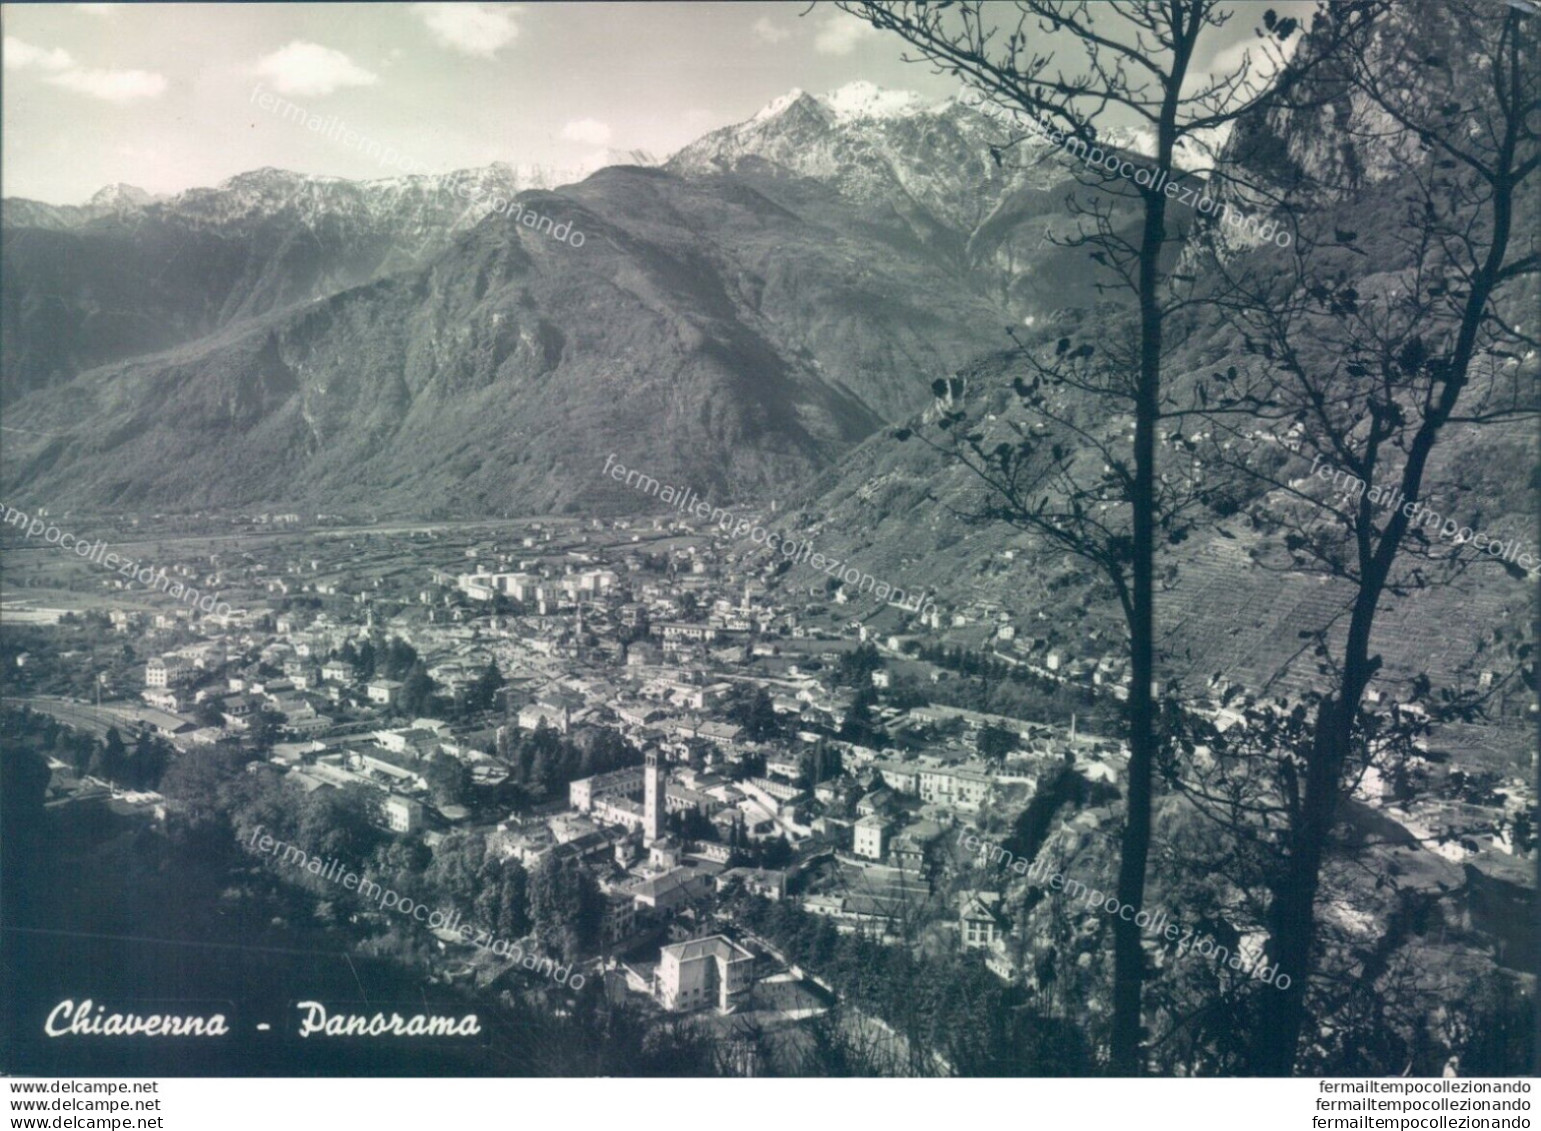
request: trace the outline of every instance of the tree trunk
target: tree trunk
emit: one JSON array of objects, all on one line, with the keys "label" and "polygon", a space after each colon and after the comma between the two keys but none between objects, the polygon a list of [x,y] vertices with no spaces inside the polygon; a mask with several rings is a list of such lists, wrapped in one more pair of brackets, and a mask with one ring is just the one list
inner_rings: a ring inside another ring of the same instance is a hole
[{"label": "tree trunk", "polygon": [[[1292,831],[1284,869],[1271,894],[1270,925],[1276,970],[1275,985],[1265,992],[1253,1068],[1259,1075],[1284,1076],[1292,1074],[1305,1015],[1305,1000],[1315,929],[1314,911],[1324,850],[1335,823],[1343,785],[1343,771],[1352,750],[1354,723],[1363,695],[1381,662],[1369,652],[1376,611],[1410,520],[1402,508],[1395,509],[1378,543],[1369,542],[1369,503],[1362,500],[1359,518],[1361,580],[1345,644],[1341,693],[1325,700],[1319,709],[1299,821]],[[1513,194],[1518,181],[1508,174],[1514,163],[1514,136],[1512,128],[1502,147],[1493,196],[1493,233],[1486,257],[1474,276],[1444,384],[1410,445],[1401,483],[1402,498],[1417,500],[1429,455],[1464,391],[1489,300],[1502,280],[1513,218]],[[1277,984],[1286,974],[1290,981],[1282,991]]]},{"label": "tree trunk", "polygon": [[1134,484],[1132,503],[1132,597],[1129,617],[1131,666],[1129,697],[1129,762],[1125,829],[1122,834],[1117,896],[1121,907],[1114,921],[1114,967],[1111,1069],[1118,1075],[1137,1075],[1141,1069],[1141,1000],[1145,961],[1140,928],[1133,918],[1143,907],[1151,828],[1152,781],[1155,752],[1153,697],[1154,661],[1153,571],[1155,504],[1155,438],[1159,417],[1163,317],[1156,297],[1157,271],[1165,235],[1163,198],[1147,201],[1140,266],[1141,358],[1135,401]]}]

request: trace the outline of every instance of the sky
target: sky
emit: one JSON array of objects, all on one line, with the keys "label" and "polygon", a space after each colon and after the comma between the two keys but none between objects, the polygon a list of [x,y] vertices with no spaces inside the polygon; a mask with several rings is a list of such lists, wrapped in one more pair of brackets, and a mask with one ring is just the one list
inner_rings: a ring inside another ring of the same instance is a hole
[{"label": "sky", "polygon": [[[858,80],[939,99],[957,93],[957,81],[902,59],[904,44],[827,4],[789,3],[475,3],[3,4],[3,113],[0,117],[0,193],[63,205],[83,203],[106,184],[128,183],[155,193],[174,193],[265,166],[358,179],[484,166],[494,161],[569,169],[595,168],[635,149],[662,158],[709,131],[747,118],[794,87],[820,94]],[[272,111],[268,94],[343,125],[366,140],[350,146]],[[1217,56],[1248,42],[1266,4],[1250,5],[1216,42]],[[399,167],[384,167],[362,149],[374,140],[402,155]],[[1303,5],[1290,0],[1270,5],[1285,13]]]}]

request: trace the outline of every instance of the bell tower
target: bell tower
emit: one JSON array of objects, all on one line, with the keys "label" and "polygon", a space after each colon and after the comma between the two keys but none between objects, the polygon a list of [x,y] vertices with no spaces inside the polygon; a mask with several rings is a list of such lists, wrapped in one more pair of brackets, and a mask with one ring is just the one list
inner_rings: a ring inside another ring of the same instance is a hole
[{"label": "bell tower", "polygon": [[645,847],[664,837],[666,805],[664,794],[663,772],[657,749],[649,749],[645,754],[644,783],[645,787],[643,835]]}]

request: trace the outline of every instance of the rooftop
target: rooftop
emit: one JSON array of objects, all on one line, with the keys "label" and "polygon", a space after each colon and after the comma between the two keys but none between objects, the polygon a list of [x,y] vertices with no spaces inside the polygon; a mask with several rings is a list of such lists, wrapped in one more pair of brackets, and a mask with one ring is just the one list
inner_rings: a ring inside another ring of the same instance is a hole
[{"label": "rooftop", "polygon": [[709,957],[724,960],[729,962],[753,960],[754,955],[744,947],[721,935],[717,935],[662,947],[661,953],[674,956],[680,962]]}]

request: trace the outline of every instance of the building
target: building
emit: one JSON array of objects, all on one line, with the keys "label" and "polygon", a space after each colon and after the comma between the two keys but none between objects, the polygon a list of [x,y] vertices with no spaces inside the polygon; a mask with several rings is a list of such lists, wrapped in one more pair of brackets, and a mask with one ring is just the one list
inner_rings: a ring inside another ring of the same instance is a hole
[{"label": "building", "polygon": [[924,802],[941,804],[976,811],[988,798],[993,787],[993,778],[987,773],[960,767],[923,768],[919,774],[919,795]]},{"label": "building", "polygon": [[126,720],[140,725],[161,735],[169,737],[188,733],[196,729],[195,723],[180,716],[147,706],[124,712]]},{"label": "building", "polygon": [[606,795],[594,801],[588,812],[594,820],[602,824],[624,826],[628,831],[641,832],[644,825],[644,815],[641,803],[633,798],[617,795]]},{"label": "building", "polygon": [[[978,763],[962,765],[934,766],[879,761],[874,765],[885,785],[899,793],[918,795],[923,801],[976,810],[988,799],[995,782],[990,772]],[[918,710],[911,712],[911,717],[921,721],[928,721],[930,716]]]},{"label": "building", "polygon": [[637,932],[637,913],[635,900],[627,892],[606,892],[603,897],[601,913],[601,941],[604,946],[612,946],[625,940]]},{"label": "building", "polygon": [[518,714],[518,723],[522,730],[536,731],[542,723],[564,734],[568,732],[571,724],[571,705],[566,702],[560,702],[544,697],[535,702],[522,707]]},{"label": "building", "polygon": [[183,703],[182,699],[175,690],[165,687],[146,687],[142,693],[143,700],[150,706],[167,712],[176,713],[183,709]]},{"label": "building", "polygon": [[875,860],[880,860],[884,857],[889,826],[888,821],[880,815],[872,814],[857,821],[854,827],[853,848],[856,855]]},{"label": "building", "polygon": [[351,682],[353,678],[353,669],[351,665],[339,660],[333,660],[324,664],[321,670],[323,679],[329,682],[343,684]]},{"label": "building", "polygon": [[584,594],[599,594],[607,592],[614,588],[619,582],[619,575],[612,570],[606,569],[595,569],[572,574],[560,580],[560,587],[568,597],[575,599]]},{"label": "building", "polygon": [[762,802],[765,806],[773,811],[778,811],[782,806],[802,800],[806,795],[794,785],[759,777],[754,777],[738,784],[744,793]]},{"label": "building", "polygon": [[249,695],[239,694],[225,698],[221,704],[222,714],[226,725],[238,729],[244,729],[250,725],[259,708],[256,702]]},{"label": "building", "polygon": [[181,661],[175,658],[164,659],[158,657],[150,659],[146,666],[146,687],[151,688],[166,688],[181,682],[187,673]]},{"label": "building", "polygon": [[520,602],[527,602],[536,597],[542,588],[539,578],[523,572],[505,572],[497,573],[484,571],[472,574],[460,574],[455,579],[456,587],[474,600],[492,600],[497,594],[504,594]]},{"label": "building", "polygon": [[891,862],[900,868],[918,873],[924,872],[937,855],[936,846],[946,831],[934,821],[924,820],[907,826],[894,835],[890,850]]},{"label": "building", "polygon": [[367,695],[371,702],[389,707],[399,699],[403,686],[400,681],[384,679],[377,679],[369,682],[367,686]]},{"label": "building", "polygon": [[667,805],[662,768],[657,750],[648,750],[645,755],[644,778],[644,844],[649,845],[664,836],[665,820]]},{"label": "building", "polygon": [[717,890],[721,892],[735,884],[740,884],[745,891],[776,901],[783,899],[786,893],[786,872],[782,870],[775,870],[740,867],[723,872],[716,878]]},{"label": "building", "polygon": [[666,783],[664,790],[665,809],[666,813],[693,811],[709,818],[722,809],[725,805],[715,797],[707,793],[671,783]]},{"label": "building", "polygon": [[411,727],[402,729],[388,730],[383,729],[372,732],[372,737],[380,747],[392,753],[405,755],[413,759],[421,759],[437,753],[440,745],[438,732],[424,728]]},{"label": "building", "polygon": [[718,631],[715,626],[704,624],[670,622],[660,624],[658,628],[666,644],[698,643],[711,643],[717,639]]},{"label": "building", "polygon": [[672,1011],[683,1011],[713,1006],[721,1013],[731,1013],[746,999],[753,984],[754,954],[721,934],[663,947],[655,979],[655,995],[665,1008]]},{"label": "building", "polygon": [[886,788],[880,788],[868,793],[859,800],[856,809],[857,815],[863,817],[875,814],[888,815],[896,809],[896,800],[894,792]]},{"label": "building", "polygon": [[789,782],[797,782],[801,775],[801,765],[798,759],[790,757],[773,757],[766,760],[766,773],[772,776],[782,778]]},{"label": "building", "polygon": [[309,717],[289,718],[284,725],[287,730],[297,734],[316,734],[329,729],[335,725],[335,721],[332,717],[317,713],[312,713]]},{"label": "building", "polygon": [[[703,898],[713,890],[715,876],[721,869],[708,863],[674,866],[635,883],[628,889],[638,909],[644,909],[657,915],[664,915],[679,907]],[[657,847],[662,847],[668,842],[661,842]]]},{"label": "building", "polygon": [[881,775],[885,784],[897,792],[915,795],[919,793],[920,767],[891,762],[877,762],[874,767]]},{"label": "building", "polygon": [[959,922],[961,943],[967,949],[991,949],[998,940],[1004,939],[1008,925],[1000,909],[1001,895],[994,892],[973,892],[962,895]]},{"label": "building", "polygon": [[711,816],[711,822],[718,831],[719,838],[725,843],[732,843],[735,836],[742,834],[745,819],[745,815],[742,810],[736,807],[728,807]]},{"label": "building", "polygon": [[569,786],[569,801],[572,808],[585,813],[590,812],[599,801],[618,797],[631,798],[641,797],[644,792],[644,768],[637,766],[632,766],[571,782]]}]

